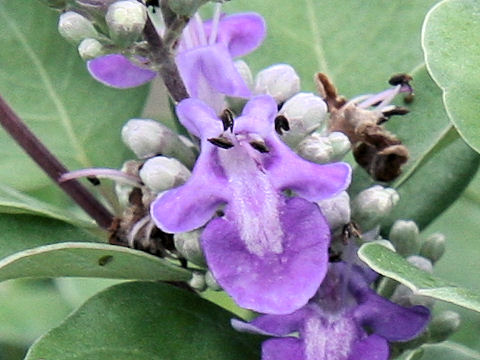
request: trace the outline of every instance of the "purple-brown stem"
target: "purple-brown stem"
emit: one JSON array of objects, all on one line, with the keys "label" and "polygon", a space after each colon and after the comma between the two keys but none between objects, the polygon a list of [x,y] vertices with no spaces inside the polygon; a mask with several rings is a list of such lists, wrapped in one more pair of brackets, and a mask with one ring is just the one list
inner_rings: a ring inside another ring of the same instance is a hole
[{"label": "purple-brown stem", "polygon": [[65,167],[43,144],[29,129],[0,96],[0,123],[11,136],[23,149],[42,169],[65,193],[69,196],[89,215],[104,229],[108,229],[112,223],[113,216],[82,184],[75,180],[60,183],[59,178],[68,171]]},{"label": "purple-brown stem", "polygon": [[174,100],[178,102],[189,97],[188,93],[182,80],[172,54],[163,41],[157,32],[150,18],[148,16],[143,32],[145,40],[147,41],[150,47],[153,62],[160,67],[158,71],[167,89]]}]

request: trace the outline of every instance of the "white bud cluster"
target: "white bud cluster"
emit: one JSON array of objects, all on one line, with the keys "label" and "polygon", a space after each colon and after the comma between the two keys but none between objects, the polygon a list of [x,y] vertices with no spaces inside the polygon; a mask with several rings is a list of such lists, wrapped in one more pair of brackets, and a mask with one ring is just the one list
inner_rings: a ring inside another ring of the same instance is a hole
[{"label": "white bud cluster", "polygon": [[179,161],[176,159],[163,156],[158,156],[149,159],[144,163],[139,172],[139,175],[145,185],[154,193],[158,193],[181,185],[187,181],[191,174],[189,170]]},{"label": "white bud cluster", "polygon": [[420,243],[419,230],[415,222],[402,220],[397,220],[393,225],[390,231],[389,235],[389,239],[394,245],[396,250],[400,255],[405,256],[413,255],[418,253],[420,249]]},{"label": "white bud cluster", "polygon": [[206,262],[200,243],[200,238],[201,230],[194,230],[194,231],[179,233],[174,234],[174,240],[175,248],[189,261],[197,265],[202,267],[206,267]]},{"label": "white bud cluster", "polygon": [[341,227],[350,222],[350,198],[347,192],[343,191],[334,197],[317,202],[331,229],[333,231]]}]

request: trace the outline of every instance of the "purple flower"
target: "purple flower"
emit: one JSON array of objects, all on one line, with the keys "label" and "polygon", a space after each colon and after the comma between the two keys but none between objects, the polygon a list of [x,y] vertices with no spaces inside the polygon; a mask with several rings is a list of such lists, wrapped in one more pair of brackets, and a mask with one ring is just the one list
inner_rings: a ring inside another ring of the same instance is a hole
[{"label": "purple flower", "polygon": [[[423,331],[429,320],[430,314],[428,309],[422,306],[407,308],[397,305],[378,295],[369,286],[372,277],[359,267],[340,263],[330,264],[329,271],[316,296],[304,307],[288,315],[263,315],[248,323],[232,319],[232,324],[237,330],[259,333],[278,337],[264,342],[262,346],[262,360],[387,360],[389,356],[388,341],[405,341],[414,338]],[[287,336],[298,331],[299,337]]]},{"label": "purple flower", "polygon": [[[194,135],[201,139],[201,152],[190,179],[185,184],[166,193],[155,200],[151,208],[151,214],[158,227],[167,232],[183,232],[198,228],[208,223],[202,234],[201,242],[210,269],[218,282],[234,299],[240,306],[264,313],[284,314],[289,313],[304,305],[314,295],[325,275],[327,268],[330,234],[328,226],[317,205],[311,202],[331,197],[345,189],[349,185],[351,169],[347,163],[320,165],[308,162],[291,151],[279,138],[274,129],[274,119],[277,113],[277,106],[272,97],[259,95],[245,105],[242,115],[229,125],[218,118],[213,110],[197,99],[185,99],[177,107],[177,113],[181,123]],[[210,220],[223,204],[222,215]],[[283,193],[287,190],[292,191],[298,196],[288,197]]]},{"label": "purple flower", "polygon": [[[256,49],[263,41],[266,31],[265,22],[260,15],[253,13],[244,13],[221,17],[219,10],[213,20],[202,23],[198,16],[193,17],[188,26],[185,28],[178,47],[176,62],[182,78],[191,97],[199,98],[211,105],[221,102],[223,106],[223,97],[217,98],[222,94],[237,97],[247,98],[251,96],[251,92],[234,65],[233,58],[247,54]],[[88,61],[87,66],[92,76],[97,80],[109,86],[120,88],[127,88],[139,86],[153,79],[158,74],[146,67],[147,59],[137,58],[135,63],[120,54],[111,54]]]}]

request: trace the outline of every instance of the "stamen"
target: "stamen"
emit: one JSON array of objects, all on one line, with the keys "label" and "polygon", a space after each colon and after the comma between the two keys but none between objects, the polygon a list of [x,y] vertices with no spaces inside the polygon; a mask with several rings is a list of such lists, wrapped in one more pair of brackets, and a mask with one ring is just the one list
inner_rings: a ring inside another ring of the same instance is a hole
[{"label": "stamen", "polygon": [[412,79],[412,77],[410,75],[403,73],[399,74],[397,74],[392,76],[389,80],[389,84],[393,86],[400,85],[409,85],[409,83]]},{"label": "stamen", "polygon": [[190,23],[189,25],[187,25],[183,32],[183,36],[182,37],[185,42],[186,46],[186,48],[185,50],[191,49],[194,47],[192,35],[191,30],[192,32],[192,27]]},{"label": "stamen", "polygon": [[289,131],[290,129],[289,123],[287,118],[283,115],[279,115],[275,118],[274,122],[275,130],[279,135],[283,135],[283,131]]},{"label": "stamen", "polygon": [[211,138],[207,139],[208,141],[214,145],[224,149],[228,149],[233,147],[234,145],[230,140],[224,137],[218,137],[216,138]]},{"label": "stamen", "polygon": [[363,108],[367,108],[376,104],[380,102],[379,106],[378,104],[379,109],[384,106],[390,103],[393,98],[399,93],[402,86],[398,85],[393,88],[388,89],[381,92],[377,94],[372,96],[366,100],[357,105],[359,106],[357,107]]},{"label": "stamen", "polygon": [[140,230],[151,220],[149,215],[147,215],[135,223],[132,227],[127,237],[128,241],[128,244],[130,248],[134,248],[135,239]]},{"label": "stamen", "polygon": [[214,13],[212,21],[212,26],[210,35],[208,43],[209,45],[213,45],[216,42],[218,33],[218,26],[220,18],[221,12],[221,3],[216,3],[215,6]]},{"label": "stamen", "polygon": [[220,116],[221,121],[222,120],[223,125],[223,129],[225,132],[228,128],[232,132],[233,132],[234,120],[233,116],[233,112],[230,109],[226,108],[226,110],[225,108]]},{"label": "stamen", "polygon": [[203,23],[202,19],[198,12],[194,15],[194,16],[196,27],[196,32],[199,38],[199,40],[200,44],[204,46],[207,45],[207,40]]},{"label": "stamen", "polygon": [[265,143],[266,142],[260,141],[252,141],[248,143],[253,147],[253,148],[261,153],[268,153],[269,151],[269,149]]},{"label": "stamen", "polygon": [[76,170],[63,174],[58,180],[60,183],[79,178],[84,177],[91,178],[88,180],[97,185],[90,179],[95,178],[99,185],[99,182],[97,178],[107,178],[119,183],[125,184],[137,187],[143,185],[140,178],[123,172],[119,170],[106,168],[88,168],[86,169]]}]

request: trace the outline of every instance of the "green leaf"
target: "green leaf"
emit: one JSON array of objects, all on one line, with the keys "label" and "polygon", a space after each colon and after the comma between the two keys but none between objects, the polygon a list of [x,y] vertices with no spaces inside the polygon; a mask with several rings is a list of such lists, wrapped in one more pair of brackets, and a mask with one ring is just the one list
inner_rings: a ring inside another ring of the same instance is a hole
[{"label": "green leaf", "polygon": [[[128,119],[139,115],[144,103],[147,91],[146,87],[129,90],[117,90],[108,88],[92,79],[86,69],[85,62],[81,60],[75,47],[61,38],[57,31],[58,13],[48,8],[37,1],[27,1],[20,3],[13,1],[0,1],[0,8],[0,74],[0,93],[10,105],[48,147],[55,154],[71,169],[95,166],[118,167],[124,159],[127,151],[120,138],[121,127]],[[0,181],[21,190],[30,190],[51,184],[49,180],[17,145],[4,132],[0,131],[0,146],[2,150],[0,165]]]},{"label": "green leaf", "polygon": [[463,288],[443,280],[435,277],[431,274],[421,270],[412,265],[406,260],[394,252],[381,245],[373,243],[365,243],[359,250],[358,254],[361,260],[374,270],[382,275],[393,279],[407,286],[416,294],[430,297],[452,303],[475,311],[480,312],[480,295],[469,289]]},{"label": "green leaf", "polygon": [[81,229],[57,220],[49,218],[27,215],[17,215],[1,214],[0,219],[0,253],[0,259],[25,250],[44,245],[58,243],[67,241],[90,242],[97,242],[101,239]]},{"label": "green leaf", "polygon": [[95,227],[96,225],[94,221],[85,217],[85,214],[78,212],[71,212],[67,209],[50,204],[27,195],[7,186],[0,184],[0,213],[15,214],[26,214],[44,216],[53,218],[59,220],[81,227]]},{"label": "green leaf", "polygon": [[0,338],[2,342],[6,342],[20,346],[29,346],[37,338],[52,328],[59,325],[64,319],[74,308],[64,300],[52,281],[44,281],[20,280],[18,281],[11,281],[0,284]]},{"label": "green leaf", "polygon": [[288,63],[298,71],[303,83],[303,90],[314,91],[314,85],[312,80],[313,74],[319,71],[327,73],[334,81],[340,92],[348,97],[383,90],[390,76],[397,73],[409,71],[424,61],[420,44],[420,30],[424,15],[436,0],[419,0],[410,2],[373,0],[367,2],[352,0],[343,1],[340,8],[337,2],[325,0],[276,1],[254,0],[235,0],[227,3],[224,7],[227,12],[242,11],[257,11],[265,17],[268,27],[267,38],[260,48],[247,57],[247,61],[255,72],[275,63]]},{"label": "green leaf", "polygon": [[46,359],[51,360],[85,359],[92,360],[150,360],[154,359],[179,360],[212,359],[216,360],[259,359],[259,338],[236,332],[230,325],[230,319],[233,315],[196,295],[166,284],[154,283],[130,282],[114,286],[90,299],[61,325],[48,333],[37,341],[27,354],[26,360]]},{"label": "green leaf", "polygon": [[425,19],[423,30],[422,43],[425,54],[425,60],[429,71],[434,79],[443,90],[443,98],[447,112],[460,134],[470,146],[480,152],[480,129],[478,117],[480,110],[480,90],[478,85],[480,81],[480,71],[478,65],[480,61],[479,35],[480,31],[480,3],[475,0],[443,0],[430,10]]},{"label": "green leaf", "polygon": [[0,261],[0,281],[18,278],[31,277],[93,277],[119,279],[129,279],[159,281],[185,281],[190,279],[192,273],[179,267],[168,261],[140,251],[118,246],[94,243],[59,243],[35,248],[16,253]]},{"label": "green leaf", "polygon": [[426,345],[422,346],[424,353],[420,360],[480,360],[480,353],[477,352],[459,344],[452,342],[447,341],[439,344],[431,345]]}]

